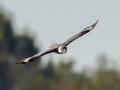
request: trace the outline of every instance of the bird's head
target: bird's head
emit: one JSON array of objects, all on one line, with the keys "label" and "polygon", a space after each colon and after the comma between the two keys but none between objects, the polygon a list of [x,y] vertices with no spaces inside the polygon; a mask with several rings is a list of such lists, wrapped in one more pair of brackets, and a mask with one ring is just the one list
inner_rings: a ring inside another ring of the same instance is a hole
[{"label": "bird's head", "polygon": [[58,49],[58,53],[62,54],[66,54],[67,51],[67,47],[65,46],[60,46]]}]

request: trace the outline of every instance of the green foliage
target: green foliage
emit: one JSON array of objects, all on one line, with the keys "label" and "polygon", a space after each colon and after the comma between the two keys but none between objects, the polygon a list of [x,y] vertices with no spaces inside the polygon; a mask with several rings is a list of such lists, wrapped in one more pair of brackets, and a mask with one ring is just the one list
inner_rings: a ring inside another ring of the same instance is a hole
[{"label": "green foliage", "polygon": [[[17,61],[35,54],[38,53],[38,49],[34,46],[34,42],[33,39],[32,39],[26,35],[19,36],[15,36],[11,20],[7,19],[6,14],[5,12],[0,12],[0,68],[0,82],[1,82],[0,86],[0,90],[13,90],[13,88],[18,87],[24,87],[24,83],[28,83],[27,79],[28,78],[32,78],[37,71],[35,70],[38,70],[38,63],[39,61],[34,62],[32,66],[33,66],[33,68],[28,65],[23,66],[17,65],[14,63]],[[24,82],[24,80],[26,80],[27,82]],[[17,84],[22,83],[19,85]],[[23,86],[20,85],[23,84]],[[22,79],[23,78],[24,78],[26,79]],[[24,77],[21,77],[22,76]]]},{"label": "green foliage", "polygon": [[[5,12],[0,12],[0,90],[120,90],[120,73],[117,69],[113,68],[109,69],[107,67],[108,59],[103,55],[98,58],[98,64],[96,68],[96,71],[93,71],[93,73],[88,72],[87,70],[83,70],[82,72],[76,73],[72,71],[72,67],[74,64],[71,59],[70,61],[66,63],[61,61],[58,65],[54,66],[51,61],[51,57],[50,60],[50,62],[48,64],[45,68],[39,68],[39,60],[37,60],[29,64],[21,65],[17,65],[15,64],[16,62],[17,61],[35,54],[38,53],[38,49],[35,47],[34,43],[34,39],[32,39],[26,34],[20,35],[16,35],[14,32],[11,20],[7,19],[6,14]],[[90,73],[89,75],[87,74]]]}]

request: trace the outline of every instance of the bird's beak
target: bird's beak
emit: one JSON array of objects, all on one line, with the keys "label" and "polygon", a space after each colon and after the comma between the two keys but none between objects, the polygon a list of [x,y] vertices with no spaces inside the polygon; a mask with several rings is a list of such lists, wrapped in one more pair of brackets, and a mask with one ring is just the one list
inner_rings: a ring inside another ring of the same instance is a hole
[{"label": "bird's beak", "polygon": [[64,52],[66,55],[66,50],[64,48]]}]

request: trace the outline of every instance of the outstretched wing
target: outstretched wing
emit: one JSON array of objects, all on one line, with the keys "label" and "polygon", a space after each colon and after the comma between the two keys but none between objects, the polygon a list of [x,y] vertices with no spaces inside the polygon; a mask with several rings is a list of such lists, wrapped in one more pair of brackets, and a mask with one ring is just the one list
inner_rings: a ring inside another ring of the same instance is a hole
[{"label": "outstretched wing", "polygon": [[76,39],[82,36],[87,33],[93,29],[94,29],[94,28],[96,25],[98,21],[97,22],[90,26],[89,26],[83,30],[79,33],[73,36],[63,43],[61,43],[65,46],[66,46]]},{"label": "outstretched wing", "polygon": [[16,63],[17,64],[23,64],[28,63],[35,60],[36,59],[46,54],[56,51],[57,48],[50,48],[49,50],[42,52],[39,53],[35,55],[22,60]]}]

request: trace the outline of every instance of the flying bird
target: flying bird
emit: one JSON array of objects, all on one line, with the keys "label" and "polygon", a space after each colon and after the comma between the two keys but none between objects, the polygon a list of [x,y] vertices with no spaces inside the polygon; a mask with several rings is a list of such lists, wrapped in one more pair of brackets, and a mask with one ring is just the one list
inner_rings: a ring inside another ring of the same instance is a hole
[{"label": "flying bird", "polygon": [[56,52],[54,53],[61,54],[65,54],[67,51],[67,44],[68,46],[71,42],[80,37],[87,33],[93,29],[94,29],[98,21],[92,25],[87,27],[77,34],[73,36],[66,41],[60,44],[55,44],[48,49],[49,50],[44,51],[32,56],[22,60],[16,63],[17,64],[25,64],[35,60],[40,57],[49,53]]}]

